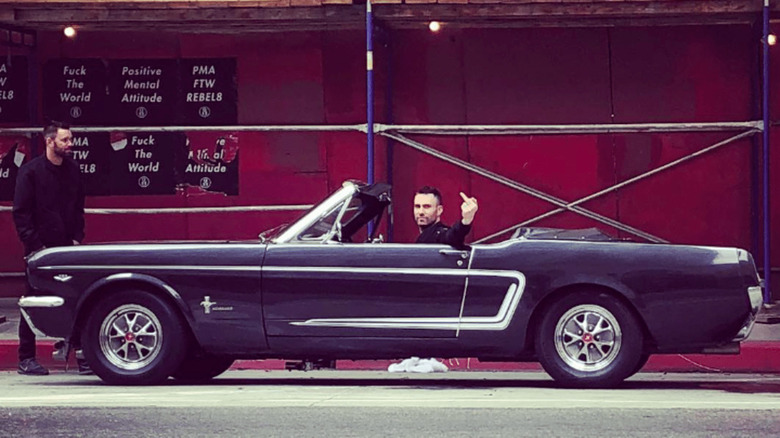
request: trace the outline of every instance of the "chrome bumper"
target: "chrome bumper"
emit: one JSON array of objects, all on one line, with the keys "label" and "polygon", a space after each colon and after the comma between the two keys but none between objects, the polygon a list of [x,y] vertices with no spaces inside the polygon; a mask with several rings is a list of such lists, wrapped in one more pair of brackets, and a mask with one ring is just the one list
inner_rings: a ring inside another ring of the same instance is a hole
[{"label": "chrome bumper", "polygon": [[65,302],[63,298],[54,296],[35,296],[31,297],[21,297],[18,303],[22,316],[35,334],[39,337],[45,337],[46,335],[37,328],[33,323],[30,317],[26,311],[29,308],[53,308],[62,306]]},{"label": "chrome bumper", "polygon": [[746,321],[736,336],[732,341],[737,342],[745,340],[750,335],[756,319],[756,316],[763,306],[763,289],[761,285],[757,286],[748,287],[747,292],[751,307],[751,312]]},{"label": "chrome bumper", "polygon": [[31,297],[20,297],[18,304],[21,308],[37,308],[42,307],[46,308],[53,307],[61,307],[64,303],[64,299],[60,297],[54,296],[35,296]]}]

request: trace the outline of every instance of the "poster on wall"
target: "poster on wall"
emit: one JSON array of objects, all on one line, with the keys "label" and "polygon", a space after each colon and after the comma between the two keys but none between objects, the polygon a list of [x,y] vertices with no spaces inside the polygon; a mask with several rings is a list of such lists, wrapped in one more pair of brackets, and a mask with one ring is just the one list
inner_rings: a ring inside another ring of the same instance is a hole
[{"label": "poster on wall", "polygon": [[174,164],[176,151],[184,148],[185,137],[178,133],[148,132],[111,132],[110,137],[110,165],[111,195],[163,195],[176,193],[176,182]]},{"label": "poster on wall", "polygon": [[237,123],[237,97],[236,74],[236,58],[180,59],[180,76],[181,92],[179,96],[181,123],[187,125],[233,125]]},{"label": "poster on wall", "polygon": [[13,56],[0,58],[0,123],[28,123],[30,119],[28,99],[28,67],[27,58],[22,56]]},{"label": "poster on wall", "polygon": [[19,168],[29,160],[30,140],[27,136],[0,136],[0,201],[12,201],[14,196],[15,184]]},{"label": "poster on wall", "polygon": [[[226,195],[238,195],[238,151],[238,135],[234,132],[189,132],[187,136],[187,155],[186,166],[183,173],[185,187],[194,188],[196,191],[222,193]],[[191,189],[184,193],[192,193]]]},{"label": "poster on wall", "polygon": [[111,171],[110,164],[110,151],[112,150],[109,144],[109,133],[102,132],[92,133],[85,133],[73,132],[72,158],[79,164],[86,195],[92,196],[111,195],[110,178]]},{"label": "poster on wall", "polygon": [[176,60],[109,60],[109,102],[107,110],[113,120],[113,124],[121,126],[147,126],[172,125],[177,118],[176,111],[176,101],[178,94],[178,65]]},{"label": "poster on wall", "polygon": [[107,116],[106,103],[107,97],[106,90],[107,80],[106,67],[103,61],[99,59],[57,59],[46,62],[43,69],[43,113],[45,119],[65,122],[75,126],[105,124]]}]

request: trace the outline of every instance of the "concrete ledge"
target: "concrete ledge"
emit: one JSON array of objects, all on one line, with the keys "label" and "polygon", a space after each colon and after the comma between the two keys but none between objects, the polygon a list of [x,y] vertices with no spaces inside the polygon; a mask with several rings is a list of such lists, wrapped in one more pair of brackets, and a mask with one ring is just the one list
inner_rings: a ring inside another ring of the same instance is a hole
[{"label": "concrete ledge", "polygon": [[[780,341],[769,341],[765,342],[744,342],[739,355],[653,355],[641,371],[648,372],[700,372],[723,373],[757,373],[780,374]],[[469,371],[543,371],[539,363],[498,362],[481,362],[475,358],[444,359],[445,364],[452,370]],[[18,363],[18,342],[11,340],[0,340],[0,370],[16,370]],[[386,370],[389,365],[399,361],[383,360],[372,361],[368,360],[353,361],[348,360],[338,360],[336,366],[337,370]],[[286,361],[281,359],[269,359],[265,360],[238,360],[231,369],[276,370],[284,370]],[[37,342],[37,358],[41,364],[53,370],[65,370],[65,363],[52,360],[53,341],[45,340]],[[72,357],[68,369],[75,369],[75,361]]]}]

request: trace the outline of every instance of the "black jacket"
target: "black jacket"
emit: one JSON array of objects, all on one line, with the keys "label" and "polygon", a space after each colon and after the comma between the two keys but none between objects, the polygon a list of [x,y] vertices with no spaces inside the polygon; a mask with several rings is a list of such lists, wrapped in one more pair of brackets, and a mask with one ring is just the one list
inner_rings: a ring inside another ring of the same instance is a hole
[{"label": "black jacket", "polygon": [[464,225],[458,220],[452,227],[448,227],[440,222],[433,223],[422,228],[421,232],[415,243],[441,243],[450,245],[457,248],[465,248],[465,237],[471,229],[471,225]]},{"label": "black jacket", "polygon": [[78,164],[71,158],[65,158],[60,166],[54,165],[42,154],[24,165],[19,171],[16,182],[13,211],[13,219],[20,239],[24,245],[26,255],[44,247],[65,246],[72,245],[74,240],[81,242],[84,237],[84,189]]}]

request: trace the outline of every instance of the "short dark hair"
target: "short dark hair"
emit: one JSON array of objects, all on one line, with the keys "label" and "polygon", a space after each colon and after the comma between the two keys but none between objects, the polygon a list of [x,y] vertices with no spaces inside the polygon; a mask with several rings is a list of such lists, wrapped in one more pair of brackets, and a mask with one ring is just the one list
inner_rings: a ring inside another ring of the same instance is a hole
[{"label": "short dark hair", "polygon": [[415,192],[418,194],[432,194],[436,199],[439,204],[442,204],[442,199],[441,194],[437,188],[431,186],[427,186],[427,185],[422,187]]},{"label": "short dark hair", "polygon": [[56,137],[57,132],[61,129],[67,130],[71,129],[69,125],[65,123],[56,121],[51,121],[45,126],[43,130],[43,134],[44,138],[52,138]]}]

